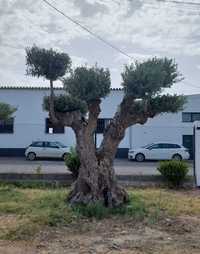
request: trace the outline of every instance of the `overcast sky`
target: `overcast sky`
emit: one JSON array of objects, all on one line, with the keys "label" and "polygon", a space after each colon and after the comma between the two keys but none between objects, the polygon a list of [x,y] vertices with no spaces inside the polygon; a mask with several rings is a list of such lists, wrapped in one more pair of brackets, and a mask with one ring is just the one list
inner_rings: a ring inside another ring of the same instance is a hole
[{"label": "overcast sky", "polygon": [[[135,59],[142,61],[148,58],[155,56],[161,57],[165,56],[174,58],[179,65],[179,70],[186,79],[182,82],[174,86],[171,91],[186,94],[200,93],[200,7],[176,4],[153,0],[48,0],[54,5],[68,15],[81,23],[114,45],[120,48]],[[42,0],[0,0],[0,85],[44,85],[49,83],[41,79],[33,78],[25,76],[25,48],[34,44],[47,48],[53,48],[57,50],[66,52],[71,56],[74,66],[82,65],[86,64],[93,65],[97,62],[99,66],[107,67],[111,70],[112,87],[120,87],[121,79],[121,74],[124,64],[131,62],[128,58],[99,41],[69,21],[46,5]],[[200,3],[200,0],[190,0],[190,2]]]}]

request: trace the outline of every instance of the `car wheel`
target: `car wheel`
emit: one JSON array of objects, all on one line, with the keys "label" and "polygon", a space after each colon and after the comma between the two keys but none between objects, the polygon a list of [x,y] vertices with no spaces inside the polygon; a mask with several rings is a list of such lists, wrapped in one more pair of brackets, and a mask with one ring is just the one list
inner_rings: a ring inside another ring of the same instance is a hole
[{"label": "car wheel", "polygon": [[138,162],[142,162],[146,159],[145,158],[144,154],[140,153],[138,153],[137,155],[136,153],[135,160]]},{"label": "car wheel", "polygon": [[36,159],[36,154],[32,152],[30,152],[29,154],[28,152],[27,159],[31,161],[32,161]]},{"label": "car wheel", "polygon": [[63,154],[62,158],[64,159],[62,160],[66,160],[67,156],[68,158],[68,153],[64,153],[66,154]]},{"label": "car wheel", "polygon": [[174,154],[176,155],[173,155],[172,159],[177,161],[181,161],[182,160],[182,156],[178,154]]}]

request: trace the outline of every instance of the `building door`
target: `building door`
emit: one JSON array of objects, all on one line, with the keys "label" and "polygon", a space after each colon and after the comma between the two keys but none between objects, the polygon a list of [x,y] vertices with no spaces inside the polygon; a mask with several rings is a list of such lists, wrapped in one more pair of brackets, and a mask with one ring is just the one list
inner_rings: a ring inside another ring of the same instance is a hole
[{"label": "building door", "polygon": [[190,155],[190,159],[193,159],[193,135],[183,135],[183,146],[187,148],[189,151]]}]

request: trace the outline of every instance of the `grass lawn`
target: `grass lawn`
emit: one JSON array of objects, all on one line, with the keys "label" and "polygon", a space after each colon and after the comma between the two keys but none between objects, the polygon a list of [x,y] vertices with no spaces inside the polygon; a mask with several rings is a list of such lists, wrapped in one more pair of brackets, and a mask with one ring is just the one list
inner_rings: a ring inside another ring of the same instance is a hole
[{"label": "grass lawn", "polygon": [[200,190],[186,190],[176,191],[156,188],[136,189],[129,189],[130,199],[130,203],[125,207],[117,209],[106,209],[100,206],[90,207],[73,209],[66,203],[67,190],[62,188],[56,189],[47,188],[43,189],[19,188],[10,185],[0,186],[0,253],[12,254],[35,253],[72,253],[127,253],[125,254],[134,253],[172,253],[200,253]]}]

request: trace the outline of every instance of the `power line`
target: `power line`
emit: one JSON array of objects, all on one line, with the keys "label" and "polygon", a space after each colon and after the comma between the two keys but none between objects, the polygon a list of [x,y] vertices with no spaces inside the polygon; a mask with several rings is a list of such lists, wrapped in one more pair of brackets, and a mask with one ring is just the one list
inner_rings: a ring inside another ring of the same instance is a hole
[{"label": "power line", "polygon": [[112,0],[113,2],[119,5],[121,5],[120,0],[119,1],[115,0]]},{"label": "power line", "polygon": [[[156,0],[152,1],[147,1],[145,4],[155,5],[157,3],[166,4],[164,3],[179,5],[179,8],[182,8],[188,10],[189,7],[189,10],[194,10],[198,11],[199,9],[199,8],[197,9],[196,7],[200,7],[200,3],[188,2],[183,1],[169,0]],[[174,7],[176,8],[175,5]]]},{"label": "power line", "polygon": [[[171,6],[167,6],[174,9],[175,9],[179,12],[184,12],[185,14],[185,12],[190,15],[194,15],[199,16],[200,14],[200,8],[194,8],[194,6],[187,6],[187,7],[183,5],[179,5],[179,7],[170,5]],[[151,6],[151,8],[156,10],[160,10],[160,8],[155,6],[155,0],[153,4],[153,2],[144,3],[146,4],[144,5]],[[173,4],[172,2],[167,2],[165,3],[169,3]]]},{"label": "power line", "polygon": [[157,0],[157,2],[172,3],[176,4],[191,5],[196,6],[200,6],[200,3],[194,2],[183,1],[169,0]]},{"label": "power line", "polygon": [[96,38],[101,41],[105,44],[122,54],[127,57],[133,60],[133,58],[125,52],[119,48],[109,42],[102,37],[91,31],[90,29],[83,25],[79,22],[75,20],[69,16],[65,14],[65,13],[58,9],[56,7],[46,0],[42,0],[44,3],[53,9],[57,12],[62,15],[67,19],[71,21],[73,23],[78,26],[82,29]]},{"label": "power line", "polygon": [[[196,6],[200,7],[200,3],[194,3],[193,1],[191,6],[190,3],[190,2],[175,1],[171,0],[172,1],[166,0],[145,0],[143,2],[144,5],[150,6],[154,9],[157,10],[161,9],[157,6],[155,5],[158,3],[164,4],[165,3],[173,4],[174,5],[169,5],[173,8],[178,9],[176,10],[180,11],[184,10],[188,12],[188,10],[190,14],[194,14],[199,15],[199,11],[200,9]],[[133,0],[129,0],[130,3],[133,3]],[[176,3],[176,6],[178,2],[179,7],[175,6]],[[186,4],[187,4],[187,6],[183,5]]]}]

